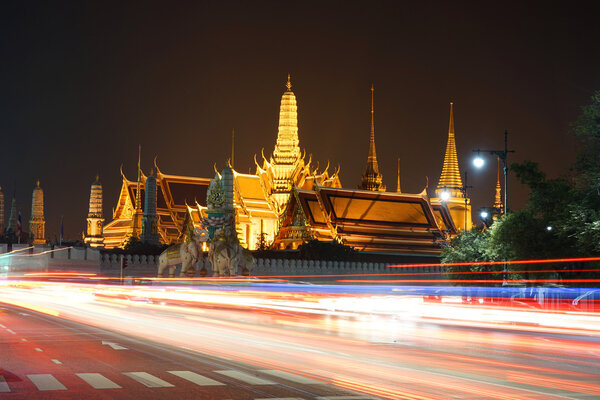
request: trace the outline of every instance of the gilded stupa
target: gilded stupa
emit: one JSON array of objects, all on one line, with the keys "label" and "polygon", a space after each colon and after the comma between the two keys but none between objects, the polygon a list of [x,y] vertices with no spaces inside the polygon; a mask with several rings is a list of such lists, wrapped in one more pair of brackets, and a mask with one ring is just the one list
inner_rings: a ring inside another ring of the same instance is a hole
[{"label": "gilded stupa", "polygon": [[501,159],[497,158],[497,181],[495,191],[495,199],[493,207],[493,219],[495,220],[499,218],[504,212],[504,206],[502,198],[502,190],[500,182],[500,160]]},{"label": "gilded stupa", "polygon": [[103,202],[102,187],[98,174],[95,180],[92,184],[90,190],[89,209],[87,219],[87,225],[86,234],[84,240],[85,243],[92,247],[104,247],[103,226],[104,221],[103,214]]},{"label": "gilded stupa", "polygon": [[30,223],[30,238],[33,244],[46,244],[45,233],[44,203],[43,189],[40,186],[40,182],[38,180],[32,194],[32,207]]},{"label": "gilded stupa", "polygon": [[311,169],[311,158],[305,163],[305,154],[302,154],[299,144],[298,127],[298,109],[296,97],[293,91],[289,73],[288,78],[285,85],[286,89],[282,96],[280,106],[278,130],[276,142],[272,156],[268,160],[263,156],[263,164],[261,168],[256,162],[257,170],[256,174],[261,177],[269,197],[278,213],[282,213],[291,193],[292,187],[307,187],[311,189],[315,183],[324,186],[341,187],[338,175],[339,168],[330,175],[328,171],[329,163],[323,172],[319,173],[317,168]]},{"label": "gilded stupa", "polygon": [[374,88],[372,84],[371,89],[371,126],[370,135],[369,150],[366,168],[361,181],[360,189],[372,191],[380,191],[384,192],[386,189],[382,182],[382,176],[379,172],[379,170],[376,153],[375,141],[374,118]]},{"label": "gilded stupa", "polygon": [[465,203],[465,198],[463,194],[463,184],[460,173],[456,148],[455,131],[453,111],[453,102],[450,102],[450,114],[448,136],[441,175],[435,192],[438,199],[431,199],[435,202],[445,202],[456,225],[459,230],[465,230],[465,224],[468,231],[472,226],[470,199],[467,198]]}]

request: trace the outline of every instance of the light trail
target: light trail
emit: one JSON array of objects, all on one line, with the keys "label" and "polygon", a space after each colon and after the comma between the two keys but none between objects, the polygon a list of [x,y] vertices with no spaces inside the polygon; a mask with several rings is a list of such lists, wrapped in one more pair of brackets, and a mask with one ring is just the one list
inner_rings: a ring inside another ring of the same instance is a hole
[{"label": "light trail", "polygon": [[[422,287],[362,287],[362,292],[354,293],[358,287],[272,284],[264,280],[232,279],[228,281],[211,279],[200,286],[132,286],[22,280],[0,281],[0,301],[42,313],[257,366],[262,368],[277,369],[375,396],[393,399],[444,399],[450,396],[498,399],[553,399],[569,397],[600,396],[600,313],[571,310],[558,311],[526,309],[487,303],[488,299],[472,302],[456,295],[458,288]],[[518,291],[494,287],[495,292],[504,291],[508,299]],[[449,292],[432,303],[429,298],[441,290]],[[71,274],[62,276],[68,280],[78,276]],[[465,288],[465,293],[478,293],[471,288]],[[48,278],[55,278],[61,274],[51,274]],[[79,278],[101,278],[87,275]]]}]

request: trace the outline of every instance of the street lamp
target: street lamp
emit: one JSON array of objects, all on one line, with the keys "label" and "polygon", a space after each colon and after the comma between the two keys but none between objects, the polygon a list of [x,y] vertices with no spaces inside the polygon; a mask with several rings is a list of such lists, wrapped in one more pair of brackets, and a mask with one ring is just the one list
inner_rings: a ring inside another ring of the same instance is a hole
[{"label": "street lamp", "polygon": [[514,153],[514,150],[508,150],[507,139],[508,132],[505,129],[504,136],[504,150],[486,150],[478,149],[472,151],[477,153],[477,155],[473,161],[474,166],[478,168],[482,168],[484,164],[484,160],[481,156],[481,153],[487,153],[498,156],[498,158],[502,161],[503,165],[504,179],[504,214],[506,217],[507,211],[507,182],[508,170],[507,159],[508,153]]},{"label": "street lamp", "polygon": [[481,218],[485,220],[487,219],[489,215],[487,211],[485,211],[485,210],[480,213]]}]

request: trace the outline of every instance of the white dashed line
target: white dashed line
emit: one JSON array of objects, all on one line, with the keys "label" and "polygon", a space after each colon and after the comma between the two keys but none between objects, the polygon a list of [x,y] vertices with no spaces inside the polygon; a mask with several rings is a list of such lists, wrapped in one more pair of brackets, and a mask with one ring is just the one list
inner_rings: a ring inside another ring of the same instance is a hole
[{"label": "white dashed line", "polygon": [[29,341],[25,338],[22,338],[21,341],[25,342]]},{"label": "white dashed line", "polygon": [[56,359],[51,359],[52,362],[56,364],[62,364],[62,362]]},{"label": "white dashed line", "polygon": [[317,400],[371,400],[376,399],[376,398],[369,396],[326,396],[324,397],[316,397]]},{"label": "white dashed line", "polygon": [[117,389],[122,387],[120,386],[109,379],[98,373],[77,373],[76,375],[85,381],[95,389]]},{"label": "white dashed line", "polygon": [[275,385],[276,383],[271,381],[260,378],[250,374],[238,371],[232,370],[222,370],[218,371],[214,371],[214,372],[236,379],[252,385]]},{"label": "white dashed line", "polygon": [[7,331],[12,334],[16,334],[13,330],[6,328],[6,332]]},{"label": "white dashed line", "polygon": [[200,386],[220,386],[225,384],[204,376],[198,374],[190,371],[167,371],[170,373],[184,379],[196,384]]},{"label": "white dashed line", "polygon": [[0,324],[0,327],[5,329],[7,327],[2,324]]},{"label": "white dashed line", "polygon": [[10,392],[10,389],[3,376],[0,376],[0,393],[5,393]]},{"label": "white dashed line", "polygon": [[277,370],[259,370],[261,372],[281,378],[294,382],[304,384],[325,384],[325,383],[293,374]]},{"label": "white dashed line", "polygon": [[32,374],[27,376],[37,387],[40,391],[61,390],[67,390],[67,388],[55,378],[50,374]]},{"label": "white dashed line", "polygon": [[42,352],[44,351],[40,348],[35,348],[35,351]]},{"label": "white dashed line", "polygon": [[125,372],[123,374],[139,382],[148,387],[172,387],[175,386],[159,378],[145,372]]}]

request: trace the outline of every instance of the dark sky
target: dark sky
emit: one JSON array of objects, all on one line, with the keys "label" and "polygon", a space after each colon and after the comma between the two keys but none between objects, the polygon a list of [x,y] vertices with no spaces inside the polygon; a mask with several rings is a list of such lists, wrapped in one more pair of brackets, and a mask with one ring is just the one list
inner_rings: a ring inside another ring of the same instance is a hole
[{"label": "dark sky", "polygon": [[[568,127],[595,90],[600,89],[600,29],[593,3],[565,2],[556,7],[547,2],[422,2],[254,2],[72,2],[2,2],[0,17],[0,129],[1,135],[0,180],[6,199],[6,220],[16,180],[18,206],[25,220],[29,219],[32,189],[38,177],[45,192],[48,239],[58,234],[60,215],[65,215],[65,236],[76,239],[85,227],[90,185],[98,172],[103,183],[105,217],[110,220],[120,186],[120,163],[131,180],[136,176],[137,144],[142,143],[142,166],[147,173],[156,154],[163,173],[211,177],[214,163],[222,167],[230,152],[230,131],[236,129],[236,168],[243,172],[254,171],[253,154],[272,153],[277,131],[279,103],[288,71],[298,100],[300,145],[322,164],[341,165],[342,185],[356,188],[366,163],[370,124],[370,84],[375,85],[375,116],[377,153],[385,184],[396,189],[396,159],[400,156],[402,188],[405,192],[420,193],[429,177],[431,195],[439,177],[447,138],[449,102],[454,100],[457,148],[461,171],[468,167],[474,209],[493,203],[496,169],[492,158],[487,169],[476,172],[470,163],[473,148],[502,149],[504,129],[509,129],[509,145],[517,151],[510,161],[536,160],[551,177],[566,173],[575,151]],[[513,178],[509,182],[509,205],[514,209],[523,206],[527,192]]]}]

